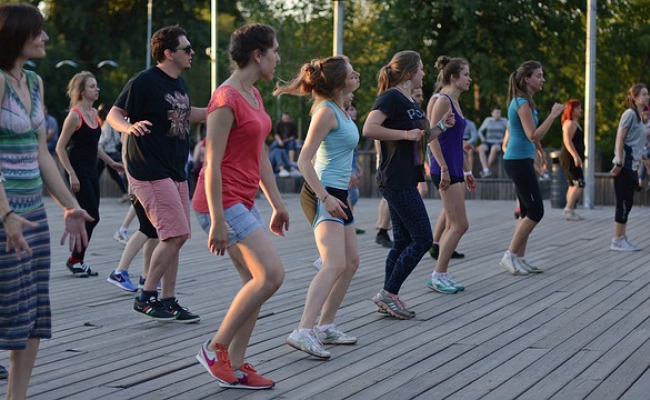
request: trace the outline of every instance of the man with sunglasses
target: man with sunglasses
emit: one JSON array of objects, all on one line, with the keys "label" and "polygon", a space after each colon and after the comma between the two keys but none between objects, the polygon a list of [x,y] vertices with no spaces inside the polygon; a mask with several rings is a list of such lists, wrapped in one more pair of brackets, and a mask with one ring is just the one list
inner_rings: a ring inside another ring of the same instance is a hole
[{"label": "man with sunglasses", "polygon": [[[151,39],[151,54],[157,65],[136,75],[127,83],[108,115],[108,122],[118,131],[127,133],[125,158],[128,180],[133,192],[145,209],[148,218],[156,229],[160,242],[152,254],[150,269],[141,292],[134,302],[134,311],[150,319],[186,323],[198,322],[200,317],[181,307],[175,297],[175,288],[181,247],[190,236],[189,194],[185,169],[189,153],[189,124],[204,121],[206,116],[206,108],[191,107],[186,84],[180,76],[184,70],[189,70],[194,52],[184,30],[177,25],[163,28],[154,33]],[[162,277],[162,290],[158,299],[157,284]]]}]

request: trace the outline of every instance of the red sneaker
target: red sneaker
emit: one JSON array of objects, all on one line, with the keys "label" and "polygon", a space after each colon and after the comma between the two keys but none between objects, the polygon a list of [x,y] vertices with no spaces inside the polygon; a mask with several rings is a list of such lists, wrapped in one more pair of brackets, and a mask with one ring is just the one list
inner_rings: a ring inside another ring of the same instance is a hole
[{"label": "red sneaker", "polygon": [[237,384],[229,384],[220,382],[219,385],[223,388],[248,389],[253,390],[269,389],[274,388],[275,382],[258,374],[256,370],[248,363],[244,363],[239,370],[244,374],[244,377],[240,378]]},{"label": "red sneaker", "polygon": [[229,358],[228,351],[219,344],[215,344],[216,352],[213,352],[208,349],[208,345],[210,344],[210,340],[209,340],[203,344],[196,357],[200,364],[215,378],[221,383],[230,384],[237,384],[239,380],[234,373]]}]

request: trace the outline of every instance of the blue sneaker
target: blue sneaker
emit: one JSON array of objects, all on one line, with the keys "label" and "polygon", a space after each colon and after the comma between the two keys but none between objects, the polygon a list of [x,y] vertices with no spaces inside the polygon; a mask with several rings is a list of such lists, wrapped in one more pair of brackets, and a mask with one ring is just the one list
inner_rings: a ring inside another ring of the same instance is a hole
[{"label": "blue sneaker", "polygon": [[126,291],[132,292],[136,292],[137,288],[131,281],[129,276],[128,271],[112,271],[107,280],[108,282],[113,284],[118,287]]},{"label": "blue sneaker", "polygon": [[441,278],[435,279],[428,279],[427,286],[432,290],[440,293],[447,294],[454,294],[459,291],[456,287],[452,286],[449,281]]},{"label": "blue sneaker", "polygon": [[457,282],[449,275],[447,275],[446,282],[447,280],[448,284],[457,289],[458,292],[464,291],[465,289],[464,285],[461,284]]},{"label": "blue sneaker", "polygon": [[[142,276],[139,277],[139,282],[138,287],[139,289],[143,289],[144,288],[145,280],[147,279]],[[157,286],[157,290],[160,291],[161,291],[161,281],[159,281]]]}]

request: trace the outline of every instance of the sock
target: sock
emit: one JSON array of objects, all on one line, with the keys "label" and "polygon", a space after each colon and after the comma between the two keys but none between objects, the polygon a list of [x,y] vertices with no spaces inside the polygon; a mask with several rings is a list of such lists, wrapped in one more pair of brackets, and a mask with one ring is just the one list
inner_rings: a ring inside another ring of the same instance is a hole
[{"label": "sock", "polygon": [[484,167],[483,172],[489,172],[490,171],[489,168],[485,168]]},{"label": "sock", "polygon": [[432,280],[443,279],[444,279],[445,275],[445,273],[436,272],[434,271],[431,276],[432,278]]},{"label": "sock", "polygon": [[128,228],[123,226],[122,225],[119,229],[120,233],[124,234],[128,233]]},{"label": "sock", "polygon": [[433,245],[434,246],[439,245],[439,241],[433,240],[432,246]]},{"label": "sock", "polygon": [[141,290],[140,295],[139,301],[144,302],[142,301],[146,301],[153,297],[153,298],[157,298],[157,291],[147,291]]},{"label": "sock", "polygon": [[512,252],[509,250],[507,250],[506,254],[510,257],[515,257],[519,256],[517,254]]},{"label": "sock", "polygon": [[82,263],[83,263],[83,260],[81,259],[77,259],[72,256],[70,256],[69,261],[71,264]]},{"label": "sock", "polygon": [[238,379],[243,379],[246,375],[239,369],[237,369],[233,371],[235,375]]},{"label": "sock", "polygon": [[170,297],[168,298],[160,298],[160,301],[167,307],[168,307],[172,306],[175,302],[176,298],[174,297]]},{"label": "sock", "polygon": [[298,330],[301,335],[306,335],[311,331],[313,330],[310,329],[301,328],[299,329]]}]

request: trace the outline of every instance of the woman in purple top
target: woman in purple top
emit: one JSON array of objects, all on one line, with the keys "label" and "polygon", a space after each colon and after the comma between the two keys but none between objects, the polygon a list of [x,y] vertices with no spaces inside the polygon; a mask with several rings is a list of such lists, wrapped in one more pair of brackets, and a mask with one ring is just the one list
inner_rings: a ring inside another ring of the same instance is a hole
[{"label": "woman in purple top", "polygon": [[464,290],[463,286],[454,281],[447,271],[450,258],[463,234],[467,231],[469,225],[465,208],[465,182],[470,191],[474,191],[476,183],[471,173],[471,168],[468,164],[464,168],[463,136],[466,122],[458,101],[460,94],[470,88],[471,81],[468,61],[461,58],[450,58],[446,56],[440,56],[435,65],[439,70],[439,79],[442,84],[441,95],[434,105],[431,115],[431,121],[437,121],[452,112],[456,122],[453,127],[447,129],[429,144],[433,157],[431,165],[431,179],[439,190],[443,206],[443,210],[446,217],[446,227],[440,239],[440,249],[436,266],[428,283],[428,288],[441,293],[452,294]]}]

